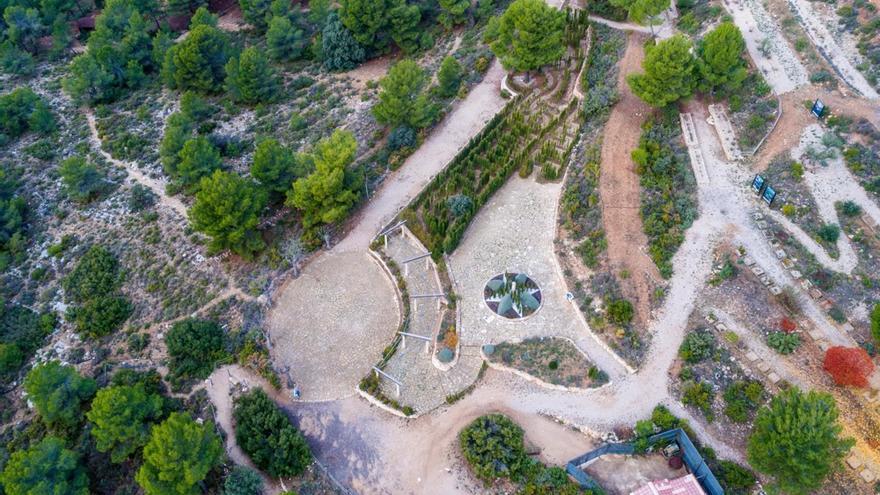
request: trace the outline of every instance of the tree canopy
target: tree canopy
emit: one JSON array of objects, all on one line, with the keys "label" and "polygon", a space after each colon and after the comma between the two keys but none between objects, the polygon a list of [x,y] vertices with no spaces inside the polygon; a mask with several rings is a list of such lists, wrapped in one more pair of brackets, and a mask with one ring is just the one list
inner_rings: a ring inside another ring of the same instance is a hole
[{"label": "tree canopy", "polygon": [[365,60],[366,54],[364,47],[357,41],[351,32],[341,21],[337,13],[333,12],[328,17],[322,32],[322,51],[324,68],[331,71],[341,71],[353,69]]},{"label": "tree canopy", "polygon": [[563,35],[565,20],[565,13],[548,5],[542,0],[514,0],[500,17],[493,18],[487,30],[487,40],[492,50],[506,69],[517,71],[531,71],[556,61],[561,57],[564,51]]},{"label": "tree canopy", "polygon": [[144,445],[148,441],[151,423],[162,415],[163,399],[159,395],[147,393],[141,383],[133,386],[114,386],[101,389],[97,393],[86,416],[93,425],[91,433],[95,439],[97,451],[109,452],[112,461],[117,463],[122,462]]},{"label": "tree canopy", "polygon": [[261,250],[265,245],[259,232],[259,217],[267,203],[267,193],[251,181],[243,178],[234,173],[217,170],[210,176],[202,179],[192,207],[188,213],[194,229],[204,233],[211,237],[208,247],[210,252],[218,252],[228,249],[248,259]]},{"label": "tree canopy", "polygon": [[33,368],[26,377],[24,383],[24,389],[28,393],[28,397],[45,423],[50,426],[72,426],[79,422],[82,416],[82,404],[91,398],[95,392],[96,386],[94,379],[83,377],[71,366],[61,364],[57,361],[48,361]]},{"label": "tree canopy", "polygon": [[234,412],[236,441],[256,465],[272,477],[281,477],[296,476],[302,473],[312,460],[311,452],[300,432],[296,430],[284,414],[261,389],[257,389],[236,399]]},{"label": "tree canopy", "polygon": [[444,58],[437,75],[440,92],[444,97],[452,97],[457,93],[461,84],[462,76],[462,66],[453,56],[448,56]]},{"label": "tree canopy", "polygon": [[726,92],[738,89],[748,75],[746,64],[743,54],[745,50],[745,42],[738,27],[731,22],[724,22],[706,35],[698,45],[698,65],[701,78],[701,86],[703,90],[713,92],[721,90]]},{"label": "tree canopy", "polygon": [[627,11],[629,18],[638,23],[644,23],[645,21],[652,22],[655,17],[670,7],[670,0],[609,0],[611,5],[625,9]]},{"label": "tree canopy", "polygon": [[264,51],[252,46],[245,49],[239,57],[232,57],[226,65],[226,86],[231,97],[235,100],[249,104],[264,103],[269,102],[277,96],[280,88],[280,79],[270,64]]},{"label": "tree canopy", "polygon": [[30,449],[14,452],[10,457],[0,477],[0,485],[7,495],[33,495],[44,494],[89,495],[88,478],[75,452],[64,448],[64,443],[59,438],[48,436]]},{"label": "tree canopy", "polygon": [[331,136],[320,141],[311,155],[316,169],[310,175],[295,182],[293,189],[288,195],[287,204],[303,212],[303,224],[306,229],[312,229],[323,224],[331,224],[342,221],[357,199],[357,194],[346,186],[346,169],[354,160],[357,144],[354,137],[350,132],[337,130]]},{"label": "tree canopy", "polygon": [[642,64],[645,74],[632,74],[627,77],[627,81],[632,91],[644,101],[652,106],[663,107],[691,95],[696,85],[696,61],[691,53],[691,43],[687,38],[681,35],[675,35],[649,48]]},{"label": "tree canopy", "polygon": [[214,431],[213,423],[208,421],[203,424],[196,423],[187,413],[174,412],[165,421],[152,429],[150,439],[143,450],[144,461],[136,476],[137,481],[147,495],[195,495],[201,492],[198,485],[220,461],[223,450],[220,440]]},{"label": "tree canopy", "polygon": [[213,370],[216,364],[226,357],[225,346],[225,336],[221,327],[214,321],[189,318],[174,323],[165,338],[170,359],[169,368],[174,377],[189,378],[206,378]]},{"label": "tree canopy", "polygon": [[179,43],[171,47],[166,53],[162,70],[163,78],[168,85],[182,90],[191,89],[204,92],[215,92],[221,89],[226,76],[225,67],[229,57],[229,47],[226,35],[217,28],[209,25],[198,25],[190,31],[186,38]]},{"label": "tree canopy", "polygon": [[806,394],[795,387],[774,397],[769,406],[761,409],[756,416],[753,431],[748,440],[747,454],[750,464],[756,469],[774,478],[776,486],[784,492],[794,495],[805,495],[816,490],[830,473],[842,465],[842,460],[853,444],[852,440],[839,437],[842,429],[838,423],[838,410],[833,397],[828,394],[811,391]]},{"label": "tree canopy", "polygon": [[372,111],[378,122],[393,126],[406,124],[414,128],[421,128],[429,124],[432,117],[431,113],[431,103],[423,91],[427,81],[427,77],[423,70],[412,60],[406,59],[393,65],[379,83],[381,90],[378,103],[373,107]]},{"label": "tree canopy", "polygon": [[284,194],[292,188],[295,180],[307,175],[311,168],[307,155],[295,153],[275,139],[271,138],[265,138],[258,142],[250,169],[251,176],[261,183],[264,188],[274,194]]}]

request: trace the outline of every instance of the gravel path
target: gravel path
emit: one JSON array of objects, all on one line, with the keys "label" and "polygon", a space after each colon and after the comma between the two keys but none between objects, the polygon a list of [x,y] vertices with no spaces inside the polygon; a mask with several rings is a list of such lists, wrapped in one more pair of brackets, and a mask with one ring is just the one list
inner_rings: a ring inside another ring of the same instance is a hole
[{"label": "gravel path", "polygon": [[[855,66],[863,62],[862,58],[854,48],[841,46],[832,35],[827,25],[829,21],[825,16],[819,15],[808,0],[788,0],[788,2],[810,40],[822,55],[837,72],[843,81],[863,96],[870,99],[878,99],[880,96],[859,70]],[[836,17],[832,22],[837,22]]]},{"label": "gravel path", "polygon": [[364,251],[375,235],[426,186],[485,125],[507,103],[499,94],[500,81],[505,73],[497,59],[491,66],[481,82],[471,90],[463,102],[459,102],[439,126],[433,130],[425,141],[404,163],[401,168],[384,181],[380,188],[361,212],[354,227],[333,250],[338,251]]}]

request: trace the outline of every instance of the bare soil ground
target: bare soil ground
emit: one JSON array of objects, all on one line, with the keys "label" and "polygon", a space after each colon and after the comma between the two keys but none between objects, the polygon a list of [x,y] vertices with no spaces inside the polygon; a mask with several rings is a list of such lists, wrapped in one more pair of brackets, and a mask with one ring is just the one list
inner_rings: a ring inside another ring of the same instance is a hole
[{"label": "bare soil ground", "polygon": [[[627,74],[641,71],[641,63],[644,56],[643,44],[645,40],[643,35],[631,34],[628,40],[628,45],[620,64],[618,83],[621,99],[614,108],[606,125],[602,151],[600,186],[602,205],[602,219],[605,230],[611,267],[617,275],[624,295],[635,304],[637,316],[637,325],[645,326],[650,316],[650,297],[653,280],[659,279],[657,268],[645,252],[647,241],[640,215],[640,187],[631,153],[638,145],[642,123],[652,109],[631,92],[626,81]],[[629,273],[629,277],[619,277],[624,270]]]},{"label": "bare soil ground", "polygon": [[796,146],[805,128],[809,125],[816,122],[816,118],[807,109],[804,102],[821,99],[832,114],[839,115],[845,115],[855,118],[866,118],[880,128],[880,109],[864,100],[859,98],[842,96],[839,92],[822,89],[814,85],[809,85],[785,94],[781,97],[782,105],[782,115],[777,125],[758,152],[753,162],[753,168],[757,173],[766,169],[773,157]]}]

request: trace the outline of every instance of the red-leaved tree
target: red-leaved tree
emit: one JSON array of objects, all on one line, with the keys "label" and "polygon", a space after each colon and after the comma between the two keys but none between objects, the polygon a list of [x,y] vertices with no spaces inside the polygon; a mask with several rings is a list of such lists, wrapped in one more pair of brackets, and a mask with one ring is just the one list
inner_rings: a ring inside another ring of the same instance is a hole
[{"label": "red-leaved tree", "polygon": [[868,387],[868,378],[874,370],[874,364],[865,350],[861,348],[852,348],[837,346],[829,349],[826,353],[823,364],[825,369],[832,377],[837,385],[844,386]]}]

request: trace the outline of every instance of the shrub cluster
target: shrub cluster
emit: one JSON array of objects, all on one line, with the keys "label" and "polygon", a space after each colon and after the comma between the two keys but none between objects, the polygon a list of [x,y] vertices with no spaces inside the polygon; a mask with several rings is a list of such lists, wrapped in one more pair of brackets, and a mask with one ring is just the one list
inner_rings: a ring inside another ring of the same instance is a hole
[{"label": "shrub cluster", "polygon": [[681,131],[676,115],[668,113],[645,124],[638,148],[631,153],[636,164],[642,188],[641,201],[641,214],[649,244],[649,253],[664,278],[671,277],[673,270],[671,259],[684,239],[684,232],[691,226],[697,215],[696,201],[694,193],[695,181],[687,156],[680,144]]},{"label": "shrub cluster", "polygon": [[56,126],[55,119],[45,101],[41,98],[28,87],[20,87],[0,97],[0,146],[20,136],[29,131],[45,134],[53,131]]},{"label": "shrub cluster", "polygon": [[222,329],[216,322],[207,320],[199,320],[190,318],[175,323],[166,335],[165,340],[170,358],[169,368],[172,382],[176,385],[182,380],[206,378],[220,362],[230,359],[226,349],[226,336]]},{"label": "shrub cluster", "polygon": [[301,474],[312,461],[312,454],[301,433],[292,425],[287,417],[262,390],[257,389],[236,399],[234,413],[236,441],[255,464],[273,478],[295,476]]},{"label": "shrub cluster", "polygon": [[592,495],[591,491],[582,491],[568,477],[565,471],[558,467],[548,467],[527,455],[524,448],[522,428],[509,418],[501,414],[489,414],[477,418],[459,433],[459,443],[465,458],[473,471],[487,486],[498,480],[505,479],[518,484],[521,488],[521,493],[543,493]]},{"label": "shrub cluster", "polygon": [[743,423],[747,422],[764,397],[764,387],[759,381],[751,380],[745,381],[737,381],[730,385],[724,392],[723,397],[726,404],[724,411],[725,415],[732,421],[738,423]]},{"label": "shrub cluster", "polygon": [[700,362],[713,356],[717,344],[714,336],[710,331],[704,330],[690,333],[686,335],[679,349],[679,356],[686,362],[692,364]]},{"label": "shrub cluster", "polygon": [[133,309],[131,302],[119,292],[123,279],[116,256],[102,246],[94,245],[82,256],[74,269],[62,282],[66,298],[71,304],[68,309],[66,318],[74,323],[78,333],[94,338],[108,335],[118,329],[129,317]]}]

